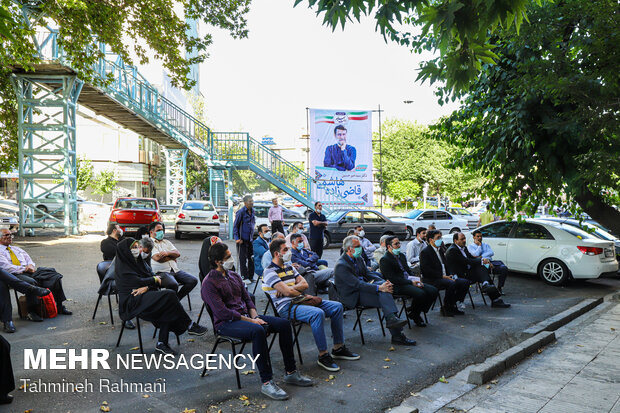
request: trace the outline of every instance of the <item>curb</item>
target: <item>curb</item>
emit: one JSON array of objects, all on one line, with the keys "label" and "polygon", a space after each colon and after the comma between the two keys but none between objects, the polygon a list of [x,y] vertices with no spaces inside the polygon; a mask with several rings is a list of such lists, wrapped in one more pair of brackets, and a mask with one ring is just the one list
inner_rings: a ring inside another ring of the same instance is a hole
[{"label": "curb", "polygon": [[576,305],[560,313],[534,325],[523,331],[523,334],[528,337],[532,337],[544,331],[554,331],[580,316],[591,310],[597,306],[603,303],[604,299],[605,298],[601,297],[597,299],[587,299],[582,301]]},{"label": "curb", "polygon": [[481,385],[487,382],[507,369],[513,366],[546,345],[555,340],[555,335],[554,331],[596,307],[604,302],[604,297],[596,299],[587,299],[582,301],[576,305],[529,328],[523,331],[523,334],[529,338],[517,345],[495,356],[489,358],[483,363],[471,369],[467,381],[469,384]]}]

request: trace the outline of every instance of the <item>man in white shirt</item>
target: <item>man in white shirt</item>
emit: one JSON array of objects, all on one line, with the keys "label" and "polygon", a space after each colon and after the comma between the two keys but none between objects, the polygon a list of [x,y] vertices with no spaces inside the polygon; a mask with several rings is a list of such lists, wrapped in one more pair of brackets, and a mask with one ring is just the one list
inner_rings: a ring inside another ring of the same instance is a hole
[{"label": "man in white shirt", "polygon": [[[154,243],[154,247],[152,252],[151,263],[152,270],[161,277],[161,286],[165,288],[173,290],[177,292],[178,299],[180,300],[192,291],[198,283],[198,278],[184,271],[180,270],[176,261],[181,255],[172,243],[164,238],[165,234],[165,230],[162,222],[153,222],[149,227],[150,235]],[[182,289],[177,290],[180,284]]]},{"label": "man in white shirt", "polygon": [[364,229],[362,225],[359,225],[354,228],[355,230],[355,234],[361,241],[361,245],[364,250],[365,254],[366,252],[367,257],[372,258],[374,252],[377,248],[376,246],[372,244],[372,242],[366,238],[365,237],[365,233]]},{"label": "man in white shirt", "polygon": [[425,240],[427,232],[426,228],[422,227],[418,227],[416,230],[416,238],[410,242],[407,246],[406,251],[406,256],[409,266],[416,275],[420,275],[420,260],[419,256],[421,251],[428,245]]},{"label": "man in white shirt", "polygon": [[268,214],[268,218],[271,225],[271,229],[272,233],[279,232],[285,233],[284,232],[283,224],[284,220],[283,213],[284,211],[282,206],[278,205],[278,198],[273,198],[272,202],[273,206],[269,208]]}]

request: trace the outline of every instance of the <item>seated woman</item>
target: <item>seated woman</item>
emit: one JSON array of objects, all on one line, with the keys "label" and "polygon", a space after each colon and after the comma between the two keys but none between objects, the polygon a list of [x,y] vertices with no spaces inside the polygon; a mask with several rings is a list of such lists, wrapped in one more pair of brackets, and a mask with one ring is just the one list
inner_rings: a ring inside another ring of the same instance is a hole
[{"label": "seated woman", "polygon": [[198,335],[204,335],[208,329],[193,322],[187,314],[180,303],[175,292],[167,289],[159,290],[161,282],[160,278],[154,275],[151,269],[144,261],[144,257],[149,255],[149,239],[144,239],[139,242],[131,237],[118,242],[115,269],[115,281],[119,297],[119,313],[121,320],[126,321],[138,317],[144,320],[152,322],[159,330],[159,338],[155,350],[164,354],[175,354],[168,344],[168,337],[170,330],[179,335],[187,330],[189,334]]},{"label": "seated woman", "polygon": [[209,258],[212,269],[203,282],[201,292],[202,298],[212,311],[215,330],[222,335],[252,341],[254,356],[258,356],[257,365],[262,383],[261,392],[271,398],[277,400],[284,400],[288,398],[287,393],[275,384],[273,377],[267,339],[267,332],[279,333],[279,342],[285,366],[284,383],[300,386],[312,386],[312,380],[300,374],[297,370],[294,357],[292,331],[290,322],[283,318],[268,316],[259,316],[241,278],[237,273],[230,271],[234,262],[230,251],[224,243],[216,243],[210,246]]}]

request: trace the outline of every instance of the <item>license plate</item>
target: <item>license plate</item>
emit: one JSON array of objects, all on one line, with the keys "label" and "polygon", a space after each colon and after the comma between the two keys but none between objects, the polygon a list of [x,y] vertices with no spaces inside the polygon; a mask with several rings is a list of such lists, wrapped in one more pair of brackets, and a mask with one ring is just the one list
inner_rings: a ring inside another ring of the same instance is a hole
[{"label": "license plate", "polygon": [[200,221],[205,219],[201,217],[197,217],[193,216],[189,218],[191,219],[189,220],[194,221]]}]

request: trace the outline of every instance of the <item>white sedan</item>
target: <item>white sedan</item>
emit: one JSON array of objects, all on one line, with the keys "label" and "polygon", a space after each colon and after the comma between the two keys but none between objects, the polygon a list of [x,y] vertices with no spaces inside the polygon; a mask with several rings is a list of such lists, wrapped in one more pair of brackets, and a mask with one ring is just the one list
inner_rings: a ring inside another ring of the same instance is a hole
[{"label": "white sedan", "polygon": [[184,233],[204,233],[212,235],[219,235],[220,229],[220,223],[218,214],[211,202],[198,200],[188,200],[183,203],[177,211],[175,223],[175,238],[179,240]]},{"label": "white sedan", "polygon": [[457,232],[462,232],[468,229],[468,221],[458,216],[454,216],[450,213],[444,210],[436,209],[417,209],[408,212],[401,217],[396,217],[390,218],[396,222],[401,222],[406,224],[408,233],[408,239],[414,238],[418,227],[422,227],[427,228],[429,224],[432,224],[445,235],[446,234]]},{"label": "white sedan", "polygon": [[[585,231],[566,224],[534,219],[528,219],[524,222],[510,221],[497,221],[479,228],[482,233],[483,241],[489,244],[495,253],[493,260],[502,260],[510,271],[537,274],[548,284],[557,286],[565,284],[569,279],[590,279],[597,278],[604,274],[615,274],[618,269],[614,242],[599,239]],[[466,234],[468,244],[473,242],[471,232]]]}]

